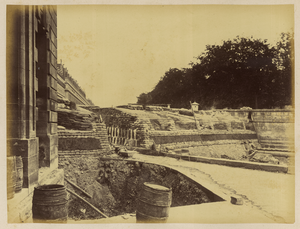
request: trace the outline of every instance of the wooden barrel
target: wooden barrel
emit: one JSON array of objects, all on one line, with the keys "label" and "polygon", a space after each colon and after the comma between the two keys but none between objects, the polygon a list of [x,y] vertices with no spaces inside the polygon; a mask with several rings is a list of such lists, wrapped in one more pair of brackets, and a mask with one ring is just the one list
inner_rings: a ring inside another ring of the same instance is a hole
[{"label": "wooden barrel", "polygon": [[169,188],[159,185],[145,182],[138,198],[137,208],[136,215],[137,223],[166,223],[169,215],[169,210],[172,200],[172,192]]},{"label": "wooden barrel", "polygon": [[23,161],[21,156],[16,156],[16,178],[15,193],[17,193],[21,191],[22,190],[23,182]]},{"label": "wooden barrel", "polygon": [[51,184],[47,185],[39,186],[34,189],[32,210],[33,218],[33,223],[67,223],[68,211],[68,198],[66,190],[64,185]]},{"label": "wooden barrel", "polygon": [[13,156],[9,157],[7,157],[7,199],[11,199],[13,198],[15,193],[16,177],[16,164],[15,157]]}]

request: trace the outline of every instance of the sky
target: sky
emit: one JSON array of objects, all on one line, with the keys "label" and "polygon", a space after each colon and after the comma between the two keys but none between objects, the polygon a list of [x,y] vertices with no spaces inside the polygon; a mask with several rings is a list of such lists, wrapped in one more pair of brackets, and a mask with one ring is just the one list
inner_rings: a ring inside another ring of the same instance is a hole
[{"label": "sky", "polygon": [[58,19],[58,63],[62,62],[72,76],[86,93],[87,98],[91,99],[96,106],[107,107],[135,103],[139,94],[150,92],[170,68],[188,68],[190,62],[196,62],[195,58],[205,51],[206,45],[221,44],[223,40],[233,39],[237,36],[244,37],[252,37],[258,39],[266,39],[274,45],[280,38],[280,32],[292,32],[294,27],[294,10],[293,5],[167,5],[146,6],[124,5],[60,5],[57,7]]}]

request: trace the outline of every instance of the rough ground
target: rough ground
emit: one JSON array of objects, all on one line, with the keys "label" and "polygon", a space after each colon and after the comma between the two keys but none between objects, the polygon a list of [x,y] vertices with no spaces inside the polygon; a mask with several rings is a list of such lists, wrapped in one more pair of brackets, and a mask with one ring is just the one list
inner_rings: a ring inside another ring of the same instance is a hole
[{"label": "rough ground", "polygon": [[[84,198],[109,217],[130,213],[135,213],[139,192],[142,188],[144,182],[152,182],[172,189],[172,207],[196,204],[211,202],[210,198],[212,198],[211,193],[205,193],[200,186],[192,182],[182,175],[173,170],[161,166],[144,163],[130,163],[126,161],[114,160],[108,160],[104,161],[98,158],[88,158],[82,157],[79,159],[74,159],[70,158],[65,164],[64,168],[66,178],[84,189],[93,198]],[[74,219],[96,219],[102,217],[83,202],[70,195],[69,208],[69,218]],[[81,196],[85,196],[66,181],[65,182],[66,187],[71,189]]]},{"label": "rough ground", "polygon": [[[208,203],[212,207],[205,208],[206,204],[200,205],[191,205],[172,208],[174,213],[178,212],[182,212],[178,217],[177,223],[184,219],[194,220],[198,223],[228,223],[232,222],[251,223],[293,223],[295,218],[295,193],[294,188],[295,180],[295,176],[291,174],[286,174],[251,170],[247,169],[193,162],[179,160],[172,158],[135,154],[133,158],[141,163],[151,163],[165,166],[176,170],[205,187],[226,200],[223,205],[218,204],[223,202]],[[129,215],[122,217],[89,221],[80,221],[87,223],[108,223],[121,222],[125,223],[128,222],[135,223],[135,219],[134,215]],[[243,199],[244,204],[240,206],[230,204],[230,195],[237,195]],[[182,217],[182,214],[186,215],[189,211],[188,217]],[[80,218],[84,220],[84,215]],[[186,223],[194,222],[193,220]],[[71,219],[69,223],[73,222]]]},{"label": "rough ground", "polygon": [[[244,200],[244,204],[256,209],[274,220],[278,223],[293,223],[295,219],[295,175],[254,170],[209,164],[185,161],[168,158],[140,155],[135,155],[135,159],[155,163],[175,168],[182,173],[191,177],[201,184],[206,185],[212,191],[216,193],[217,190],[228,195],[235,194],[241,196]],[[255,222],[255,219],[249,219],[249,222]]]}]

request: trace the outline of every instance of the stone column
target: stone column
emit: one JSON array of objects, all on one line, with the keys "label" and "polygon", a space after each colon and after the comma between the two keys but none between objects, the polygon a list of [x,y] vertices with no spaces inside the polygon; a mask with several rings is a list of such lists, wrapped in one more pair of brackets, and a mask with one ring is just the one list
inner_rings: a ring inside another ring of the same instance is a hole
[{"label": "stone column", "polygon": [[57,72],[56,68],[57,60],[57,37],[56,6],[45,6],[40,8],[41,18],[38,28],[39,31],[37,39],[38,53],[38,61],[37,72],[39,88],[37,96],[38,104],[38,110],[37,135],[39,138],[39,149],[40,147],[39,161],[40,167],[50,167],[54,169],[58,167],[58,147],[57,124]]},{"label": "stone column", "polygon": [[23,164],[23,187],[32,190],[38,181],[38,139],[36,136],[36,99],[37,81],[35,73],[35,66],[37,58],[37,54],[35,44],[35,39],[37,19],[35,15],[35,6],[7,6],[7,63],[6,67],[7,73],[7,156],[22,156]]}]

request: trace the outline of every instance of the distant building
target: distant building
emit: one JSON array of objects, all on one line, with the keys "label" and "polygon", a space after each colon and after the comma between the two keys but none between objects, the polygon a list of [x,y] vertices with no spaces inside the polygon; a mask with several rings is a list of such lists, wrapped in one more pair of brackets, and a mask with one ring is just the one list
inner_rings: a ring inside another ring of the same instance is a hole
[{"label": "distant building", "polygon": [[57,72],[58,78],[57,76],[58,86],[58,98],[63,99],[67,99],[79,105],[93,105],[90,100],[87,99],[85,93],[75,80],[73,79],[69,73],[67,68],[66,68],[60,63],[61,64],[57,64]]}]

